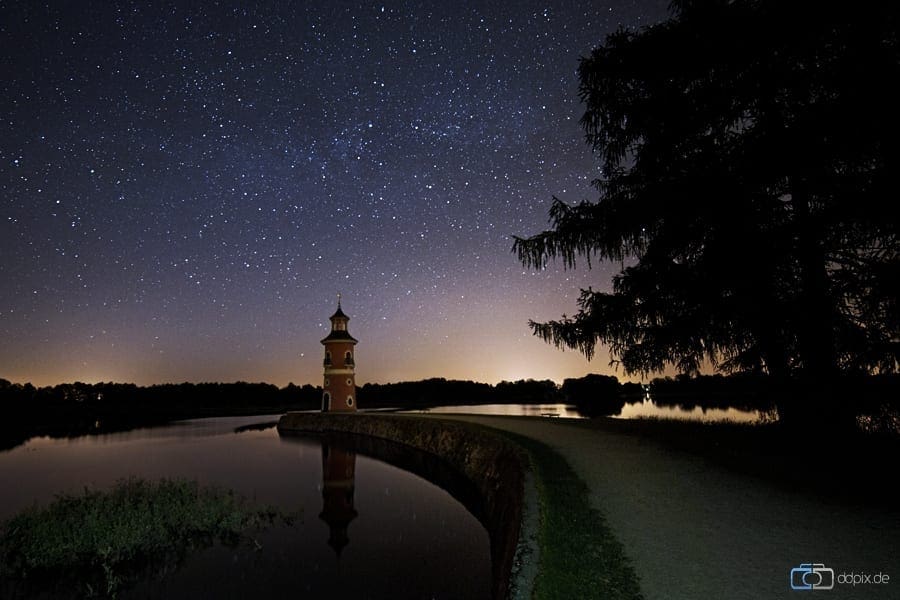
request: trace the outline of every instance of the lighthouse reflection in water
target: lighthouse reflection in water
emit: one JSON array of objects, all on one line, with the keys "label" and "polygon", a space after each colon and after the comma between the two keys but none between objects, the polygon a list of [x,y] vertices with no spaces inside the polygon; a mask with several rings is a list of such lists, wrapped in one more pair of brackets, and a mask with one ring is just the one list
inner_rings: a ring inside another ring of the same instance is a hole
[{"label": "lighthouse reflection in water", "polygon": [[354,496],[356,453],[322,440],[322,485],[323,507],[319,517],[328,524],[330,530],[328,543],[339,556],[349,542],[348,526],[359,515],[354,507]]},{"label": "lighthouse reflection in water", "polygon": [[289,445],[299,448],[303,457],[320,459],[311,488],[318,491],[315,504],[311,506],[300,537],[292,538],[299,543],[305,542],[302,558],[294,553],[291,570],[302,578],[305,597],[356,598],[425,598],[467,600],[486,600],[491,596],[491,568],[490,545],[487,533],[474,516],[447,491],[416,474],[383,461],[400,460],[409,450],[387,445],[378,440],[326,435],[317,439],[283,437]]},{"label": "lighthouse reflection in water", "polygon": [[296,517],[249,533],[253,543],[212,543],[175,558],[179,565],[143,578],[117,595],[120,599],[275,598],[426,598],[472,600],[490,598],[491,571],[490,542],[485,528],[449,491],[410,466],[393,460],[399,456],[379,453],[373,444],[352,440],[280,435],[274,427],[257,427],[260,417],[230,417],[177,422],[165,426],[104,435],[60,439],[36,438],[0,454],[0,481],[16,483],[0,492],[0,519],[7,519],[35,502],[47,505],[60,490],[79,490],[88,480],[101,489],[127,477],[185,479],[233,490],[256,505],[269,506]]}]

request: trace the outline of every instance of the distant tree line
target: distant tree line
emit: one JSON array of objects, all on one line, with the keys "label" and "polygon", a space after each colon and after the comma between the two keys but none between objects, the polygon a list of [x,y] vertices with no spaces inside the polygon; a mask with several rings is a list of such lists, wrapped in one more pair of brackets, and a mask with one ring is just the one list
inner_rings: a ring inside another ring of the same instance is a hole
[{"label": "distant tree line", "polygon": [[521,403],[528,404],[561,402],[558,385],[551,380],[520,380],[515,382],[503,381],[495,385],[463,380],[449,380],[442,378],[432,378],[420,381],[379,384],[366,384],[357,390],[361,406],[375,408],[399,407],[412,409],[440,406]]},{"label": "distant tree line", "polygon": [[164,384],[145,387],[124,383],[68,383],[38,388],[29,383],[19,384],[0,378],[0,404],[4,416],[0,424],[0,449],[12,447],[35,435],[65,436],[117,431],[179,419],[214,416],[262,414],[314,408],[320,405],[321,389],[310,385],[297,386],[291,383],[282,388],[266,383],[198,383]]},{"label": "distant tree line", "polygon": [[120,415],[137,414],[170,418],[228,414],[252,414],[271,409],[293,409],[310,408],[319,404],[321,390],[308,384],[300,387],[291,383],[281,389],[272,384],[239,382],[233,383],[197,383],[163,384],[144,387],[125,383],[101,383],[91,384],[78,382],[38,388],[29,383],[15,384],[0,378],[0,398],[6,408],[6,414],[49,416],[55,414],[70,416],[85,414]]},{"label": "distant tree line", "polygon": [[[805,393],[802,382],[786,382],[761,373],[736,373],[729,375],[678,375],[674,377],[658,377],[646,384],[619,381],[617,377],[595,374],[566,379],[559,385],[550,380],[536,380],[502,381],[493,386],[484,383],[436,378],[419,381],[382,384],[367,384],[357,389],[360,406],[366,408],[424,409],[439,406],[501,404],[552,404],[563,403],[573,405],[585,416],[617,415],[627,403],[640,402],[649,397],[655,405],[676,406],[689,409],[699,406],[705,408],[737,408],[743,410],[772,411],[784,398]],[[859,414],[875,414],[887,411],[895,413],[900,409],[900,376],[892,375],[864,376],[849,375],[836,380],[834,392],[851,398]]]},{"label": "distant tree line", "polygon": [[[289,384],[281,388],[267,383],[189,383],[142,386],[120,383],[70,383],[41,387],[0,379],[0,403],[5,417],[0,421],[0,449],[11,447],[35,435],[65,436],[115,431],[187,418],[281,413],[292,410],[316,410],[321,407],[322,387]],[[564,380],[561,386],[550,380],[502,381],[495,385],[471,381],[434,378],[418,381],[381,384],[368,383],[356,389],[361,408],[423,409],[440,406],[498,404],[572,404],[585,416],[616,415],[628,403],[641,402],[649,395],[656,405],[668,406],[772,410],[784,396],[804,393],[800,388],[785,386],[784,382],[762,374],[742,373],[655,378],[648,384],[621,382],[614,376],[594,374]],[[835,392],[852,398],[859,414],[900,413],[900,375],[875,376],[846,376],[836,383]]]},{"label": "distant tree line", "polygon": [[[744,410],[772,410],[790,402],[790,398],[803,396],[809,393],[803,380],[786,381],[759,373],[735,373],[727,376],[721,374],[694,376],[680,374],[674,377],[654,378],[649,386],[654,404],[661,406],[678,406],[689,410],[697,406],[705,408],[736,408]],[[900,376],[891,374],[873,375],[847,374],[833,379],[831,394],[844,398],[854,408],[854,415],[900,414]]]}]

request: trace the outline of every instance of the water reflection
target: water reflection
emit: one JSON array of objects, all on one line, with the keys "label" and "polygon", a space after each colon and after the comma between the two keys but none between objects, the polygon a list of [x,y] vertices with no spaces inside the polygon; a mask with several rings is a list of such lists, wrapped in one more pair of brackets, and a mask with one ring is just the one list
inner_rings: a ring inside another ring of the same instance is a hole
[{"label": "water reflection", "polygon": [[342,550],[349,544],[348,526],[359,514],[354,507],[354,496],[356,453],[327,442],[324,439],[321,443],[322,461],[322,485],[323,507],[319,517],[329,525],[328,543],[339,557]]},{"label": "water reflection", "polygon": [[444,414],[470,414],[477,415],[554,417],[580,419],[604,416],[626,419],[645,418],[678,419],[709,421],[755,422],[768,418],[762,411],[745,407],[713,406],[700,405],[699,400],[687,398],[669,399],[655,398],[646,393],[643,397],[628,399],[617,397],[590,405],[577,406],[569,404],[511,404],[443,406],[409,412]]},{"label": "water reflection", "polygon": [[278,525],[252,534],[254,541],[234,548],[217,544],[189,554],[176,572],[168,571],[162,579],[149,579],[120,594],[120,598],[235,598],[239,597],[378,598],[400,597],[474,599],[490,598],[491,550],[488,534],[471,512],[444,490],[416,475],[374,457],[385,456],[329,439],[283,438],[269,425],[271,417],[241,417],[197,420],[115,434],[56,439],[36,438],[10,451],[0,451],[0,482],[15,482],[0,493],[0,521],[35,502],[45,505],[59,492],[80,493],[84,486],[100,490],[123,478],[184,478],[232,489],[255,503],[272,505],[288,513],[302,514],[292,525]]},{"label": "water reflection", "polygon": [[765,419],[765,415],[760,410],[728,407],[712,407],[702,406],[684,399],[664,403],[648,396],[635,402],[625,403],[618,412],[609,416],[624,419],[649,418],[673,419],[699,421],[720,422],[726,421],[748,423],[758,422]]},{"label": "water reflection", "polygon": [[442,406],[412,411],[399,411],[403,412],[449,414],[455,413],[460,414],[495,415],[508,416],[536,416],[570,418],[587,418],[575,405],[555,403],[553,404],[500,404]]}]

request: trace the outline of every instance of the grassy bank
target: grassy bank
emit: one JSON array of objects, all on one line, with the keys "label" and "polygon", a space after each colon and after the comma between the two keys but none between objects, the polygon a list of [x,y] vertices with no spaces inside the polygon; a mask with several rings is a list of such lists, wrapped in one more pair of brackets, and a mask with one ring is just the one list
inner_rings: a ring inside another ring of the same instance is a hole
[{"label": "grassy bank", "polygon": [[562,456],[540,442],[508,432],[495,430],[525,449],[531,458],[540,505],[540,521],[538,535],[540,562],[534,584],[533,598],[537,600],[570,599],[638,600],[642,597],[636,575],[622,547],[598,511],[591,507],[588,487],[575,473]]},{"label": "grassy bank", "polygon": [[[631,419],[598,418],[573,422],[575,426],[640,437],[675,451],[690,453],[735,472],[757,477],[787,489],[813,495],[836,502],[894,507],[900,503],[900,493],[885,474],[885,465],[894,464],[900,459],[900,437],[894,434],[857,432],[839,434],[810,432],[801,433],[778,424],[712,423],[665,419]],[[809,464],[812,456],[822,472],[840,474],[839,478],[799,472],[798,465]]]},{"label": "grassy bank", "polygon": [[[538,521],[536,538],[538,563],[519,567],[538,571],[533,579],[529,576],[523,585],[533,585],[533,600],[546,600],[560,598],[635,600],[642,598],[636,577],[621,546],[598,511],[592,508],[587,487],[562,456],[540,442],[489,426],[448,419],[435,415],[390,415],[317,413],[284,415],[278,427],[283,432],[344,432],[387,439],[417,448],[441,458],[477,484],[487,508],[485,525],[491,535],[495,576],[509,578],[512,554],[519,536],[519,522],[523,517],[523,460],[532,465],[540,513]],[[504,581],[494,589],[496,597],[505,597],[506,586]]]},{"label": "grassy bank", "polygon": [[60,495],[49,505],[27,509],[0,526],[0,591],[23,597],[36,593],[63,593],[67,597],[115,597],[118,591],[143,577],[176,569],[190,549],[207,546],[215,541],[234,544],[246,539],[245,533],[271,523],[282,515],[270,508],[253,506],[232,491],[214,487],[201,487],[195,482],[179,480],[162,480],[155,482],[134,479],[121,482],[105,492],[86,490],[81,495]]}]

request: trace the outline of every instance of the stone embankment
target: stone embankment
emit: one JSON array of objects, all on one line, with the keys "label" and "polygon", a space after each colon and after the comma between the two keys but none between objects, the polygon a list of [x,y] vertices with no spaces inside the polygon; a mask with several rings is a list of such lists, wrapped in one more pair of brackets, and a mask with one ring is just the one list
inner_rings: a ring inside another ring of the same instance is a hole
[{"label": "stone embankment", "polygon": [[[399,459],[398,445],[425,453],[441,464],[435,471],[440,472],[448,468],[462,477],[474,493],[457,493],[461,488],[457,485],[448,490],[473,512],[488,531],[491,547],[494,598],[501,599],[511,595],[510,583],[517,557],[529,553],[534,557],[537,551],[529,541],[535,537],[522,529],[526,481],[530,482],[529,460],[523,450],[504,437],[472,424],[408,415],[343,414],[333,413],[289,413],[280,418],[278,432],[286,434],[357,436],[359,451],[405,468],[423,462],[414,458]],[[423,472],[424,467],[410,468],[446,489],[441,476],[436,481]],[[520,594],[527,582],[512,582]],[[385,444],[372,443],[372,437],[389,443]]]}]

